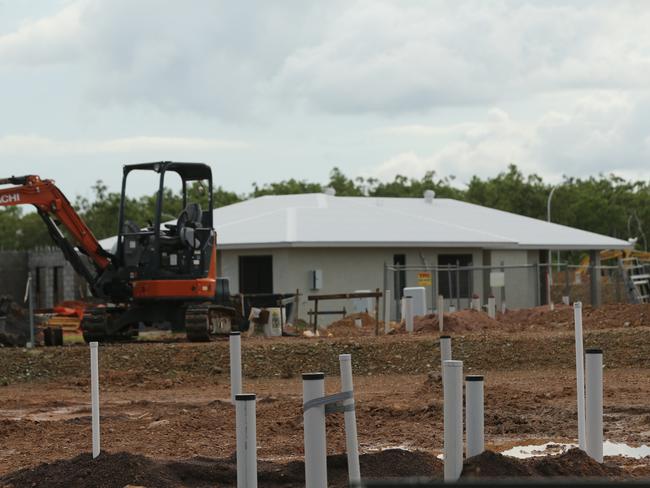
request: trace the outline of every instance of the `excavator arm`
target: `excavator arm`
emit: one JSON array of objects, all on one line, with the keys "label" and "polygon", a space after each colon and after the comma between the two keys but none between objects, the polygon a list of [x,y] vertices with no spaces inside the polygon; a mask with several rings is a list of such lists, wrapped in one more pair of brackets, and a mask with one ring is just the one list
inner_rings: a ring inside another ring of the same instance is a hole
[{"label": "excavator arm", "polygon": [[[75,210],[63,193],[58,189],[52,180],[41,180],[38,176],[32,175],[0,179],[0,185],[14,185],[13,187],[0,189],[0,207],[30,204],[34,206],[46,225],[50,234],[54,241],[77,272],[83,276],[93,289],[97,279],[80,258],[74,247],[76,245],[80,252],[88,256],[93,263],[99,275],[111,265],[111,255],[103,249],[91,231]],[[59,225],[65,228],[74,242],[73,245],[62,232]]]}]

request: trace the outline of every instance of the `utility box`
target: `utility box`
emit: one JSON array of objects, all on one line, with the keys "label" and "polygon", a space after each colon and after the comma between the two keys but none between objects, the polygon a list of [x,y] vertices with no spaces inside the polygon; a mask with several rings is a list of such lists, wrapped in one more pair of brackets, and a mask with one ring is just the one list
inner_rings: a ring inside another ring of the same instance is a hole
[{"label": "utility box", "polygon": [[427,311],[426,296],[425,291],[425,287],[405,287],[403,290],[403,296],[408,297],[408,296],[412,297],[412,310],[413,316],[422,316],[426,315]]},{"label": "utility box", "polygon": [[[370,298],[358,298],[352,299],[352,307],[353,313],[369,313],[374,314],[374,304],[373,306],[374,299],[369,297]],[[370,293],[372,290],[355,290],[354,293]]]},{"label": "utility box", "polygon": [[309,270],[309,286],[311,290],[319,290],[323,288],[323,273],[321,269]]},{"label": "utility box", "polygon": [[490,275],[490,287],[493,288],[501,288],[505,286],[505,273],[503,272],[491,272]]}]

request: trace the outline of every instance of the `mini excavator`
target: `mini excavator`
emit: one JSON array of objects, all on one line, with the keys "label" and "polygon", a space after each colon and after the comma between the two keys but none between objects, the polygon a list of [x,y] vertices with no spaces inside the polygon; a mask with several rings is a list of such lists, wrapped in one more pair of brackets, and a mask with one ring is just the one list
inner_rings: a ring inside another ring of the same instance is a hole
[{"label": "mini excavator", "polygon": [[[216,233],[213,226],[212,173],[208,165],[200,163],[155,162],[151,163],[124,165],[116,242],[110,252],[105,250],[65,196],[52,181],[32,175],[0,179],[0,185],[14,185],[7,188],[0,188],[0,206],[33,205],[45,224],[51,237],[78,274],[85,279],[93,296],[103,303],[86,308],[81,324],[85,341],[123,341],[137,336],[140,324],[170,323],[176,329],[185,328],[189,341],[207,341],[219,331],[229,330],[238,317],[237,309],[229,302],[227,286],[217,278],[216,247]],[[126,217],[126,191],[128,177],[135,172],[152,172],[159,183],[153,220],[144,228]],[[175,223],[161,223],[166,175],[176,172],[182,184],[183,209]],[[195,182],[207,186],[208,208],[203,212],[199,203],[188,201],[188,188]]]}]

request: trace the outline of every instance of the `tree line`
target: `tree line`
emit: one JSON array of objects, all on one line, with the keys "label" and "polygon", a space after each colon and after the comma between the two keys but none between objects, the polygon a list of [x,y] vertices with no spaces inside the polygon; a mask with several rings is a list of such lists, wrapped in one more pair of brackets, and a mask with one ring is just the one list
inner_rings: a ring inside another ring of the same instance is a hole
[{"label": "tree line", "polygon": [[[219,207],[260,196],[323,192],[326,187],[332,187],[338,196],[401,197],[422,197],[425,190],[434,190],[437,198],[450,198],[540,219],[546,220],[548,195],[553,187],[536,174],[524,175],[517,166],[512,165],[495,177],[481,178],[475,176],[461,188],[452,176],[440,177],[432,170],[420,178],[410,178],[400,175],[387,182],[372,178],[349,178],[338,168],[333,168],[326,183],[292,179],[260,185],[253,183],[251,192],[243,194],[229,191],[220,186],[213,190],[214,207]],[[650,223],[650,181],[629,181],[613,174],[600,175],[583,179],[565,176],[556,189],[552,201],[552,222],[623,239],[638,237],[637,249],[647,250],[648,245],[646,233]],[[0,210],[0,249],[27,249],[51,244],[46,228],[38,215],[20,207],[8,207]],[[77,197],[73,205],[99,240],[116,234],[120,194],[109,190],[101,180],[92,187],[94,198]],[[144,195],[138,198],[129,198],[126,203],[127,215],[152,215],[156,202],[156,195]],[[182,199],[179,193],[166,189],[163,219],[172,220],[182,211]],[[202,193],[203,187],[195,184],[189,190],[191,196],[206,203],[207,197]]]}]

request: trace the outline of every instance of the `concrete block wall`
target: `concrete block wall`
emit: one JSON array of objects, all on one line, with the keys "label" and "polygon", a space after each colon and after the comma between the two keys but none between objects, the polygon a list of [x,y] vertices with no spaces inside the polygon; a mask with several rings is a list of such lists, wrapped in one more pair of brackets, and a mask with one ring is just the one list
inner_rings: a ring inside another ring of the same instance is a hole
[{"label": "concrete block wall", "polygon": [[62,268],[62,273],[59,274],[60,297],[64,300],[72,300],[78,297],[79,294],[76,288],[76,274],[73,268],[65,259],[62,252],[56,248],[41,248],[28,252],[28,268],[35,280],[38,274],[40,281],[39,286],[40,292],[37,296],[37,306],[43,308],[50,308],[56,305],[57,299],[54,295],[54,282],[56,269]]}]

